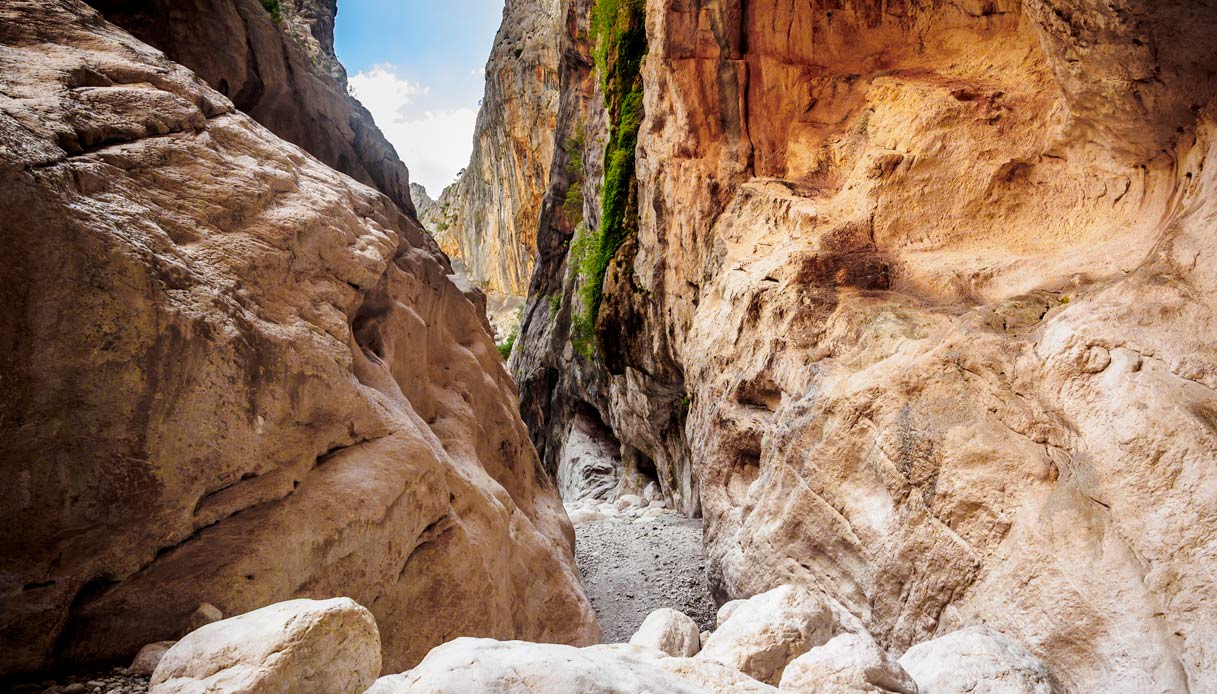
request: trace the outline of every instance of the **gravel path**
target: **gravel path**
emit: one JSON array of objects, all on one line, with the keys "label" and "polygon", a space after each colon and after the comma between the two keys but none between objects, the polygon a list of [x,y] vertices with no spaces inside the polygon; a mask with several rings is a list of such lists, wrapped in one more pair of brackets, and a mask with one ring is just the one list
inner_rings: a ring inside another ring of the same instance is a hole
[{"label": "gravel path", "polygon": [[131,675],[126,668],[116,668],[106,672],[54,676],[34,681],[4,684],[0,682],[0,692],[19,693],[62,694],[145,694],[148,689],[149,678],[145,676]]},{"label": "gravel path", "polygon": [[571,507],[576,534],[576,560],[584,588],[595,609],[607,643],[627,642],[650,611],[663,607],[677,609],[693,618],[702,630],[713,629],[716,609],[705,579],[701,520],[687,518],[672,511],[654,509],[638,515],[604,515],[586,508]]}]

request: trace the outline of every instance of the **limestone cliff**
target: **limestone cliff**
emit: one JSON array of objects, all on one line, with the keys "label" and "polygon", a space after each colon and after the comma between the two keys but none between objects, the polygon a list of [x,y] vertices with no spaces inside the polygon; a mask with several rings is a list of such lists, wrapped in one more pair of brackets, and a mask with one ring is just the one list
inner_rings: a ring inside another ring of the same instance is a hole
[{"label": "limestone cliff", "polygon": [[338,0],[278,0],[265,6],[260,0],[88,0],[110,20],[165,53],[168,58],[183,65],[233,101],[234,105],[282,138],[300,146],[327,165],[382,191],[404,211],[412,211],[408,171],[365,109],[347,93],[346,75],[333,50],[333,32]]},{"label": "limestone cliff", "polygon": [[459,257],[473,281],[494,295],[523,296],[527,291],[535,254],[538,218],[554,153],[554,134],[558,95],[559,40],[568,20],[561,0],[507,0],[501,25],[485,70],[486,86],[473,137],[473,153],[462,177],[442,194],[440,204],[448,209],[447,228],[436,237],[454,259]]},{"label": "limestone cliff", "polygon": [[488,334],[479,294],[462,282],[409,212],[272,134],[187,70],[75,1],[9,0],[0,9],[0,248],[6,260],[0,275],[0,476],[0,641],[5,647],[0,674],[127,658],[144,643],[182,636],[197,605],[208,601],[230,615],[291,597],[349,596],[370,609],[379,624],[386,671],[399,672],[457,633],[588,643],[599,634],[574,572],[571,528],[517,414],[515,390]]},{"label": "limestone cliff", "polygon": [[[786,581],[815,587],[839,599],[895,653],[958,627],[984,624],[1014,636],[1045,661],[1066,688],[1078,691],[1204,691],[1217,677],[1214,555],[1217,551],[1217,277],[1212,260],[1217,247],[1217,100],[1217,7],[1214,3],[1068,0],[900,2],[648,1],[642,59],[632,34],[640,4],[601,0],[601,34],[569,41],[583,52],[564,59],[556,143],[580,126],[587,135],[582,168],[586,232],[560,222],[555,203],[572,182],[556,150],[520,348],[513,360],[525,418],[548,467],[560,467],[570,431],[592,429],[619,445],[623,468],[654,478],[685,512],[704,514],[710,579],[722,598],[747,596]],[[636,148],[627,146],[630,118],[639,118]],[[595,79],[584,78],[586,55],[599,60]]]}]

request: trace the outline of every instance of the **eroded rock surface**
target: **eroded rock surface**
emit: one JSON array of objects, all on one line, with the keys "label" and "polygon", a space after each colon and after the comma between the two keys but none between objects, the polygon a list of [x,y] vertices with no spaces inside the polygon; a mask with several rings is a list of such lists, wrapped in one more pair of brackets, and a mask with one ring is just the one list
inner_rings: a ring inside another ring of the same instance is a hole
[{"label": "eroded rock surface", "polygon": [[282,599],[347,595],[372,611],[379,624],[386,670],[399,672],[457,633],[589,644],[600,635],[574,573],[571,527],[519,419],[514,387],[491,341],[476,291],[463,292],[446,259],[415,221],[387,198],[322,164],[241,113],[224,96],[77,1],[12,0],[0,7],[0,248],[8,260],[0,273],[3,397],[0,401],[0,524],[0,642],[4,643],[3,673],[129,658],[146,643],[182,637],[201,602],[236,615]]},{"label": "eroded rock surface", "polygon": [[272,14],[260,0],[88,0],[108,18],[143,41],[163,51],[169,59],[182,64],[228,98],[241,110],[282,138],[300,146],[327,165],[383,192],[408,214],[413,211],[407,169],[362,105],[348,94],[346,75],[334,52],[333,33],[338,0],[280,0]]},{"label": "eroded rock surface", "polygon": [[[1217,620],[1205,606],[1217,599],[1217,498],[1217,276],[1213,262],[1217,205],[1215,81],[1217,9],[1213,2],[1051,0],[901,4],[710,0],[694,3],[647,2],[643,121],[636,155],[638,231],[622,244],[609,269],[590,359],[570,339],[582,281],[562,246],[572,237],[554,209],[542,217],[538,262],[514,369],[520,382],[523,414],[547,465],[557,467],[569,423],[589,406],[621,448],[622,468],[648,471],[677,509],[704,514],[710,581],[719,599],[753,595],[787,582],[813,587],[842,602],[894,656],[937,635],[983,623],[1019,641],[1071,690],[1116,692],[1183,691],[1217,679]],[[585,213],[597,209],[603,109],[580,85],[578,60],[563,71],[557,141],[582,122],[587,133]],[[551,172],[551,197],[560,197],[570,183]]]}]

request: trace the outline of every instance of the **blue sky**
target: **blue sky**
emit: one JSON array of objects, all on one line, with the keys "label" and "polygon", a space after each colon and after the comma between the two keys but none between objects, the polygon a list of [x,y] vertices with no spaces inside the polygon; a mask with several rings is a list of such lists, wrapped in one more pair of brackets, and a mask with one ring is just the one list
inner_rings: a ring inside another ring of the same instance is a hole
[{"label": "blue sky", "polygon": [[484,68],[502,15],[503,0],[340,0],[334,37],[337,55],[346,68],[356,97],[366,106],[410,170],[412,181],[422,183],[435,198],[469,159],[478,103],[482,96]]}]

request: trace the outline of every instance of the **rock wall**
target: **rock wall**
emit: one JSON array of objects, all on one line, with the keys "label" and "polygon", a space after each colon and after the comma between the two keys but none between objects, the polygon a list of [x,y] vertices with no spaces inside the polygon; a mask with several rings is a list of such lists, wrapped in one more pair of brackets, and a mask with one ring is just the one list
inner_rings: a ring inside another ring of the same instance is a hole
[{"label": "rock wall", "polygon": [[403,210],[412,213],[408,172],[365,108],[347,93],[346,75],[333,50],[333,33],[338,0],[279,0],[272,14],[257,0],[89,0],[108,20],[130,31],[139,39],[163,51],[169,59],[182,64],[233,101],[234,105],[282,138],[300,146],[327,165],[383,192]]},{"label": "rock wall", "polygon": [[0,434],[0,524],[0,641],[6,646],[0,674],[128,658],[144,643],[180,637],[202,601],[232,615],[286,598],[348,596],[369,608],[380,625],[385,671],[398,672],[417,662],[433,646],[461,633],[589,644],[600,635],[573,568],[571,527],[518,417],[515,389],[490,339],[479,294],[462,281],[408,212],[270,133],[191,73],[75,1],[11,0],[0,7],[0,247],[7,260],[0,272]]},{"label": "rock wall", "polygon": [[563,0],[506,0],[503,17],[485,72],[486,87],[475,127],[472,158],[458,181],[443,192],[439,203],[449,209],[450,218],[445,230],[438,235],[441,245],[462,262],[473,280],[491,293],[522,297],[527,291],[535,256],[538,219],[555,147],[554,136],[559,88],[560,37],[566,33],[568,19]]},{"label": "rock wall", "polygon": [[[563,438],[577,418],[599,422],[619,441],[624,467],[655,478],[679,508],[704,515],[710,579],[721,599],[752,595],[785,581],[819,588],[842,602],[894,653],[957,628],[986,624],[1025,643],[1069,689],[1079,691],[1203,691],[1217,676],[1214,573],[1217,472],[1217,305],[1212,264],[1217,187],[1211,163],[1217,126],[1217,5],[1211,2],[949,1],[923,3],[651,0],[647,5],[644,114],[637,150],[637,233],[620,246],[608,270],[590,358],[572,344],[569,314],[580,310],[580,275],[565,250],[571,232],[543,218],[521,349],[511,362],[520,383],[523,415],[548,466],[560,465]],[[560,110],[558,139],[567,119],[604,122],[596,97],[563,82],[561,100],[583,100],[585,109]],[[597,139],[589,135],[588,179],[596,180]],[[589,183],[585,211],[598,210],[600,193]]]}]

